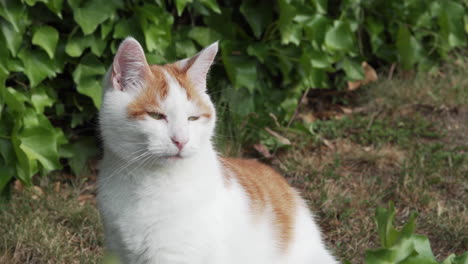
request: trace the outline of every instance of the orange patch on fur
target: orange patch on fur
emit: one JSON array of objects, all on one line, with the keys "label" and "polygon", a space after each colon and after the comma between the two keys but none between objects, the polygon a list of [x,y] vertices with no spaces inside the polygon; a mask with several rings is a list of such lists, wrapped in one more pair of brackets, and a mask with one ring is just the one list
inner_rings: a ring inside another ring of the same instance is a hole
[{"label": "orange patch on fur", "polygon": [[268,205],[272,208],[274,215],[274,223],[278,229],[279,239],[279,244],[282,249],[286,250],[292,239],[294,227],[294,217],[296,210],[296,194],[283,177],[272,168],[255,160],[238,159],[230,158],[222,158],[226,186],[229,186],[234,177],[246,192],[251,203],[251,207],[254,213],[258,214],[262,214]]},{"label": "orange patch on fur", "polygon": [[150,72],[146,73],[145,80],[146,80],[144,89],[138,96],[128,107],[128,113],[131,118],[139,119],[143,119],[147,112],[160,112],[159,104],[158,99],[161,100],[167,96],[169,87],[163,72],[160,66],[156,65],[152,65],[150,68]]},{"label": "orange patch on fur", "polygon": [[128,113],[129,117],[137,119],[144,119],[147,112],[161,112],[158,100],[162,100],[167,96],[169,87],[164,71],[171,75],[179,84],[182,88],[186,89],[188,98],[196,103],[201,109],[204,117],[211,118],[212,114],[212,111],[209,105],[204,102],[187,76],[186,70],[178,68],[176,64],[168,64],[163,66],[155,65],[151,65],[150,70],[145,77],[145,88],[138,96],[128,107]]},{"label": "orange patch on fur", "polygon": [[196,89],[193,84],[190,80],[187,75],[187,71],[193,62],[189,61],[186,67],[181,69],[176,63],[172,64],[167,64],[163,66],[166,71],[178,82],[180,86],[186,90],[187,96],[190,100],[194,101],[202,110],[204,114],[202,115],[209,118],[212,114],[211,111],[212,111],[208,104],[203,101],[199,93]]}]

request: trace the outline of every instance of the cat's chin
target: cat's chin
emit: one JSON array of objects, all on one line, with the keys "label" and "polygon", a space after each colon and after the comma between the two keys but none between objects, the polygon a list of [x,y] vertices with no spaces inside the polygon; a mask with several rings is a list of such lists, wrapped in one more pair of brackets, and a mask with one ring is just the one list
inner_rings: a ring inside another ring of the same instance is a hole
[{"label": "cat's chin", "polygon": [[180,160],[185,158],[183,157],[179,154],[176,155],[172,156],[169,156],[165,158],[170,161],[175,161]]},{"label": "cat's chin", "polygon": [[172,162],[183,160],[190,158],[192,155],[187,154],[183,153],[178,153],[174,155],[168,155],[162,158],[164,159],[164,160]]}]

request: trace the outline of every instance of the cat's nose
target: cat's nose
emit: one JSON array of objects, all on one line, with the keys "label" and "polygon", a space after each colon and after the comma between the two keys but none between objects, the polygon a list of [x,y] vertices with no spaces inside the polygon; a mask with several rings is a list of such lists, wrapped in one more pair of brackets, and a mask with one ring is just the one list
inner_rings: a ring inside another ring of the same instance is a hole
[{"label": "cat's nose", "polygon": [[173,142],[175,146],[176,145],[180,152],[184,146],[185,146],[188,141],[188,139],[183,139],[176,137],[171,137],[172,142]]}]

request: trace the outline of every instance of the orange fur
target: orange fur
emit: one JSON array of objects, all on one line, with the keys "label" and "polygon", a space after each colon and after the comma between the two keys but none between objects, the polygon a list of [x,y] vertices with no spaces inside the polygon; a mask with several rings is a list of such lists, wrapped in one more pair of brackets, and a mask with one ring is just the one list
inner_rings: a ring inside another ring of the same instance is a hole
[{"label": "orange fur", "polygon": [[137,119],[143,119],[147,112],[160,112],[159,101],[167,96],[168,92],[168,84],[165,77],[163,72],[160,66],[152,65],[147,73],[145,77],[145,86],[143,91],[139,95],[128,107],[128,113],[129,117]]},{"label": "orange fur", "polygon": [[187,70],[191,65],[192,62],[189,61],[188,65],[184,68],[180,68],[177,63],[164,65],[164,69],[172,76],[176,79],[180,86],[186,89],[187,97],[192,100],[201,108],[204,113],[203,115],[209,117],[211,116],[211,110],[209,106],[202,100],[199,93],[195,88],[193,84],[189,79],[187,75]]},{"label": "orange fur", "polygon": [[274,222],[278,230],[279,236],[279,244],[282,249],[286,250],[292,239],[294,222],[294,217],[296,206],[295,193],[283,177],[270,167],[255,160],[238,159],[230,158],[222,158],[222,162],[224,166],[225,179],[225,183],[229,186],[234,177],[246,192],[251,202],[251,208],[254,214],[262,214],[268,205],[272,208],[275,217]]},{"label": "orange fur", "polygon": [[187,97],[195,102],[202,111],[202,116],[210,119],[212,115],[212,111],[208,104],[203,101],[198,91],[194,88],[192,83],[187,76],[185,69],[179,69],[176,64],[168,64],[163,66],[155,65],[151,65],[149,70],[144,79],[146,80],[144,90],[140,94],[128,107],[128,116],[137,119],[143,119],[147,112],[161,112],[158,100],[162,100],[167,96],[169,87],[168,83],[164,74],[165,71],[172,76],[187,93]]}]

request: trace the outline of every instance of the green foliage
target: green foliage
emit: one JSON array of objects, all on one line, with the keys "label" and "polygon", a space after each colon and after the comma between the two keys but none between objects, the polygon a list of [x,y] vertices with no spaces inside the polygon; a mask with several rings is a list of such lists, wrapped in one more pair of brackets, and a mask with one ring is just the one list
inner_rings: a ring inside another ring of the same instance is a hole
[{"label": "green foliage", "polygon": [[[439,264],[432,252],[428,238],[422,235],[414,234],[416,213],[411,214],[408,221],[399,232],[393,226],[393,222],[395,214],[395,209],[392,203],[388,209],[384,208],[377,208],[375,218],[381,245],[381,248],[374,250],[368,250],[366,253],[365,264],[380,264],[385,263],[400,264]],[[468,251],[457,257],[453,254],[446,258],[441,264],[465,264],[468,260]]]},{"label": "green foliage", "polygon": [[52,171],[69,165],[75,173],[79,173],[87,157],[96,153],[96,141],[86,144],[92,151],[76,147],[77,142],[94,138],[95,114],[101,103],[101,80],[123,38],[132,35],[144,45],[150,63],[165,63],[192,55],[213,41],[220,40],[221,54],[212,72],[210,88],[214,98],[231,118],[248,122],[246,129],[255,131],[270,121],[266,118],[253,120],[252,113],[264,116],[274,112],[280,123],[286,122],[294,112],[299,95],[307,89],[337,87],[346,80],[358,80],[364,76],[360,63],[364,60],[376,65],[381,64],[398,63],[407,68],[415,66],[426,68],[446,58],[449,51],[466,46],[467,20],[466,3],[460,0],[400,0],[396,1],[376,0],[371,1],[349,0],[326,1],[280,0],[273,2],[266,0],[171,0],[165,1],[96,0],[0,0],[0,192],[14,176],[30,185],[33,175]]}]

